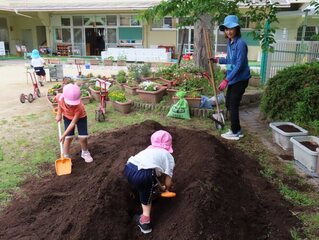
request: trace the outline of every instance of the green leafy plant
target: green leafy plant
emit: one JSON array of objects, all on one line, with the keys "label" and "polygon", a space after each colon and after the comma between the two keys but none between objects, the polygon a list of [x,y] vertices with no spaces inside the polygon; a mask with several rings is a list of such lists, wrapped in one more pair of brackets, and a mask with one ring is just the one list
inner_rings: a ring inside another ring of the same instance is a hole
[{"label": "green leafy plant", "polygon": [[[270,79],[268,81],[262,98],[260,107],[262,112],[271,120],[282,120],[293,121],[302,125],[306,124],[310,124],[319,119],[319,63],[317,62],[307,64],[299,65],[289,67],[277,73],[277,75]],[[319,130],[318,126],[314,126],[316,130]]]},{"label": "green leafy plant", "polygon": [[122,102],[126,102],[127,100],[125,95],[125,91],[121,90],[115,90],[111,92],[108,95],[109,99],[112,101]]},{"label": "green leafy plant", "polygon": [[119,83],[126,83],[127,79],[126,81],[126,72],[124,70],[120,70],[116,76],[116,81]]},{"label": "green leafy plant", "polygon": [[107,60],[114,61],[114,57],[113,56],[109,56],[108,58],[107,56]]},{"label": "green leafy plant", "polygon": [[127,60],[127,56],[125,55],[119,55],[117,58],[118,61],[126,61]]},{"label": "green leafy plant", "polygon": [[201,93],[198,91],[191,91],[186,93],[186,97],[195,98],[200,98],[201,97]]}]

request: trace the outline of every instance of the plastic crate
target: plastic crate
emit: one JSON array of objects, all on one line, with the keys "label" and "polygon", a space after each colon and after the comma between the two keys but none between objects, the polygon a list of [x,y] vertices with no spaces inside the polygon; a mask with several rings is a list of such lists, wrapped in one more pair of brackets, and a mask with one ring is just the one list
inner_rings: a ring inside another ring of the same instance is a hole
[{"label": "plastic crate", "polygon": [[[270,123],[269,125],[272,130],[272,134],[274,142],[276,143],[285,150],[292,149],[292,143],[290,142],[290,138],[296,136],[304,136],[308,135],[308,131],[298,126],[293,123],[289,122],[272,122],[274,123]],[[285,132],[277,127],[283,125],[290,125],[300,130],[299,132]]]},{"label": "plastic crate", "polygon": [[292,137],[290,141],[293,145],[293,149],[294,159],[304,166],[304,167],[312,173],[319,173],[318,158],[318,149],[317,147],[317,151],[313,151],[301,144],[301,142],[308,141],[317,143],[319,146],[319,138],[314,136],[300,136],[296,137]]}]

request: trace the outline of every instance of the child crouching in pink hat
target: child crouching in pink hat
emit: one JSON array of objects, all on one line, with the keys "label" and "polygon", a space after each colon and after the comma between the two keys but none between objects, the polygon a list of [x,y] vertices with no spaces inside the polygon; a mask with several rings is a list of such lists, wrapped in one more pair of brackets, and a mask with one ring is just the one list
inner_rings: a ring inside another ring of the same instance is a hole
[{"label": "child crouching in pink hat", "polygon": [[150,217],[152,202],[152,197],[153,191],[157,184],[157,180],[156,178],[164,174],[165,176],[165,188],[170,189],[172,185],[173,170],[175,165],[174,157],[170,154],[173,152],[172,145],[172,136],[167,131],[159,130],[152,134],[151,139],[151,145],[136,155],[129,158],[125,167],[124,171],[129,183],[139,192],[139,196],[143,211],[142,215],[138,216],[137,223],[142,233],[146,234],[152,231],[151,221]]}]

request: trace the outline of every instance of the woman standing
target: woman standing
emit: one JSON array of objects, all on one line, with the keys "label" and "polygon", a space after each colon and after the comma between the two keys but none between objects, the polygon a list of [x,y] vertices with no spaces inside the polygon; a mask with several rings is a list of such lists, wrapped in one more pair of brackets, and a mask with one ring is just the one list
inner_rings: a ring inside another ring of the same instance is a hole
[{"label": "woman standing", "polygon": [[219,26],[220,31],[223,31],[228,39],[227,50],[227,58],[213,58],[212,61],[216,63],[218,62],[221,64],[226,64],[226,75],[225,79],[221,82],[218,88],[219,91],[222,91],[227,88],[226,97],[226,107],[230,114],[231,129],[227,132],[221,135],[223,138],[231,140],[238,140],[244,136],[240,125],[239,114],[239,108],[240,102],[247,86],[248,86],[248,82],[251,76],[247,58],[248,50],[247,45],[241,37],[240,27],[238,21],[238,17],[234,15],[229,15],[224,19],[224,23]]}]

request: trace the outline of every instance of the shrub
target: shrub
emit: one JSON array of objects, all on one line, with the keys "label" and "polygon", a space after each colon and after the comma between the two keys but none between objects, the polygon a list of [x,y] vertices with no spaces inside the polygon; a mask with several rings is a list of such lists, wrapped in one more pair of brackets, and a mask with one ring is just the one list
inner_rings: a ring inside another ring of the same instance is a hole
[{"label": "shrub", "polygon": [[126,74],[124,70],[120,70],[116,76],[116,81],[119,83],[126,83]]},{"label": "shrub", "polygon": [[277,120],[294,121],[301,124],[310,124],[319,119],[319,63],[314,62],[312,63],[289,67],[281,71],[275,76],[268,80],[260,105],[261,110],[270,120]]}]

